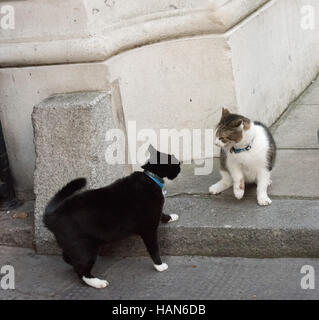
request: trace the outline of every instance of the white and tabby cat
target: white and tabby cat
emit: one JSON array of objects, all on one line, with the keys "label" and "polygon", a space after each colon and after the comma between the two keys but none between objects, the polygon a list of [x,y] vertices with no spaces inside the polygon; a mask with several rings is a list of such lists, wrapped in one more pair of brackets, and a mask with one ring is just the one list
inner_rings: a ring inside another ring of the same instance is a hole
[{"label": "white and tabby cat", "polygon": [[257,183],[257,201],[259,205],[264,206],[271,204],[271,200],[268,196],[267,189],[271,182],[270,175],[275,162],[276,152],[276,147],[275,142],[269,130],[261,122],[253,121],[243,116],[230,113],[227,109],[223,109],[222,117],[216,129],[216,137],[215,144],[221,147],[220,156],[220,172],[222,179],[208,189],[211,194],[217,194],[233,186],[233,191],[236,198],[240,199],[244,196],[245,183]]}]

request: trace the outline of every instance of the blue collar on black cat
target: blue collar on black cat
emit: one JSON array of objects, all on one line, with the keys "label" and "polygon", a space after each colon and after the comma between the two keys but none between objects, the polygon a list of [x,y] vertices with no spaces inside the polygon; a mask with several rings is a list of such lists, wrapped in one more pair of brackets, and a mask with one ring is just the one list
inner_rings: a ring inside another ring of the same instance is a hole
[{"label": "blue collar on black cat", "polygon": [[243,152],[244,151],[249,151],[251,149],[253,141],[255,140],[253,138],[249,145],[243,148],[236,149],[235,147],[232,147],[232,151],[236,153],[236,154],[239,153]]},{"label": "blue collar on black cat", "polygon": [[146,170],[144,170],[144,173],[150,178],[162,189],[164,184],[164,180],[162,178],[151,172]]}]

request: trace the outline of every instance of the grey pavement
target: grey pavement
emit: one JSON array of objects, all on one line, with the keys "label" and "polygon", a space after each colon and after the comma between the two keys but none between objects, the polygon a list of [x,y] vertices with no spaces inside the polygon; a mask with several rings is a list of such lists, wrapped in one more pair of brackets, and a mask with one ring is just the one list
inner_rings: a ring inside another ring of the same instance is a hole
[{"label": "grey pavement", "polygon": [[304,274],[299,273],[303,265],[312,265],[315,271],[319,269],[319,259],[256,259],[234,258],[221,258],[190,256],[178,257],[172,256],[168,257],[164,256],[163,260],[168,263],[169,267],[167,271],[160,273],[154,270],[149,257],[108,258],[102,257],[98,259],[94,272],[97,276],[108,280],[109,286],[103,289],[94,289],[83,284],[73,272],[69,266],[65,264],[59,256],[43,256],[35,255],[31,249],[0,247],[0,265],[11,264],[15,269],[15,290],[0,290],[0,299],[4,300],[23,299],[96,299],[100,300],[137,299],[152,299],[159,300],[168,299],[203,300],[226,299],[254,300],[263,299],[302,299],[306,300],[319,298],[319,288],[305,290],[301,288],[301,280]]}]

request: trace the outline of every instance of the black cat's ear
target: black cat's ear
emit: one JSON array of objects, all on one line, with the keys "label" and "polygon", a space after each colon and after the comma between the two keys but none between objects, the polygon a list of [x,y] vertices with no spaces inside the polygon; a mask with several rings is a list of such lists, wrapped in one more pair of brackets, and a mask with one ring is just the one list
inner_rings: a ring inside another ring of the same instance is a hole
[{"label": "black cat's ear", "polygon": [[222,108],[222,117],[228,116],[230,113],[228,109],[226,108]]},{"label": "black cat's ear", "polygon": [[152,146],[154,145],[150,144],[148,150],[150,154],[149,162],[152,164],[157,164],[158,160],[158,154],[161,154]]},{"label": "black cat's ear", "polygon": [[180,162],[173,154],[171,157],[171,164],[180,164]]},{"label": "black cat's ear", "polygon": [[149,151],[151,155],[154,154],[158,153],[157,152],[157,151],[153,146],[151,143],[148,148],[148,152]]}]

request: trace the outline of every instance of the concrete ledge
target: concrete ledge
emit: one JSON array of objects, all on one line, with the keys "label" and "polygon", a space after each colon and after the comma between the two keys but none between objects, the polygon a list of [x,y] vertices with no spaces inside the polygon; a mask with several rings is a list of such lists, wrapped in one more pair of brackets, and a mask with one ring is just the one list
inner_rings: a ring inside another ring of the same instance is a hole
[{"label": "concrete ledge", "polygon": [[123,51],[151,43],[182,37],[225,32],[269,0],[235,0],[231,1],[221,0],[174,1],[141,0],[128,4],[126,0],[111,1],[107,2],[103,0],[69,0],[65,1],[32,0],[20,2],[10,1],[16,10],[16,28],[9,31],[0,29],[1,48],[0,57],[0,66],[13,66],[102,61]]},{"label": "concrete ledge", "polygon": [[[200,198],[194,197],[180,197],[167,199],[165,206],[165,213],[176,213],[181,216],[178,222],[167,225],[162,225],[159,230],[161,254],[166,255],[191,255],[256,257],[260,258],[271,257],[319,257],[319,223],[317,217],[319,206],[319,200],[308,201],[304,200],[274,200],[272,206],[265,208],[258,207],[254,199],[250,198],[240,202],[235,199],[226,200],[213,198]],[[104,255],[124,256],[147,255],[146,250],[140,240],[134,237],[116,245],[107,246],[100,252]]]},{"label": "concrete ledge", "polygon": [[121,177],[125,174],[126,166],[113,166],[106,164],[105,153],[107,146],[105,136],[107,129],[116,127],[114,120],[110,94],[103,92],[86,92],[51,96],[35,107],[32,115],[36,156],[36,164],[34,180],[36,200],[35,207],[35,238],[36,246],[39,251],[43,248],[47,249],[54,244],[53,235],[43,226],[42,219],[43,211],[48,201],[60,188],[73,179],[79,177],[86,177],[88,181],[88,189],[97,188],[108,184]]},{"label": "concrete ledge", "polygon": [[[274,200],[272,206],[264,208],[258,207],[255,200],[251,197],[241,201],[234,199],[225,200],[212,197],[201,197],[191,196],[185,197],[168,198],[165,204],[165,213],[179,213],[180,219],[175,223],[160,226],[159,231],[160,246],[162,255],[190,255],[252,257],[260,258],[271,257],[319,257],[319,223],[317,217],[319,206],[319,200]],[[101,255],[114,256],[144,256],[148,254],[140,238],[132,237],[123,241],[104,246],[101,251]],[[60,250],[52,245],[49,249],[39,253],[59,254]]]}]

